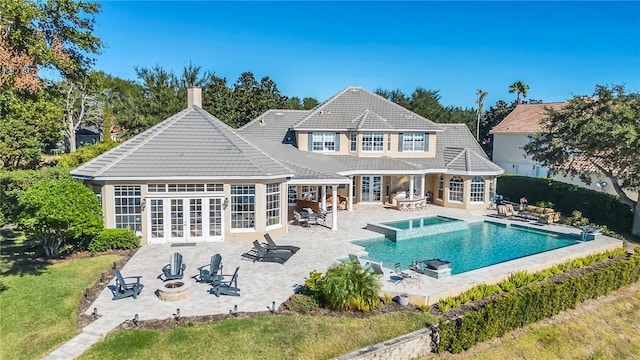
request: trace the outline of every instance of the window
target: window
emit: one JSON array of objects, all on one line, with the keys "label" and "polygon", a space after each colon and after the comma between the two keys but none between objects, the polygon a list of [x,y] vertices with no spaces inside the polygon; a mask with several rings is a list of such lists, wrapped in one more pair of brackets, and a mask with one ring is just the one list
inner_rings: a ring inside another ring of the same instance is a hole
[{"label": "window", "polygon": [[449,201],[454,202],[463,202],[463,194],[464,182],[462,178],[458,176],[454,176],[456,177],[451,178],[449,182]]},{"label": "window", "polygon": [[484,202],[484,192],[485,184],[483,178],[479,176],[474,176],[471,182],[470,193],[470,201],[473,202],[480,202],[480,203]]},{"label": "window", "polygon": [[212,192],[223,192],[223,184],[206,184],[206,190],[205,188],[205,184],[187,184],[183,183],[181,184],[147,184],[147,192],[152,193],[180,192],[203,192],[207,191]]},{"label": "window", "polygon": [[393,134],[389,133],[387,139],[387,151],[391,152],[391,141],[392,135]]},{"label": "window", "polygon": [[115,219],[115,224],[116,228],[122,228],[132,230],[137,233],[142,231],[141,222],[141,186],[114,186]]},{"label": "window", "polygon": [[206,185],[207,187],[206,191],[213,192],[220,192],[224,191],[224,187],[222,183],[218,183],[214,184],[208,184]]},{"label": "window", "polygon": [[402,137],[402,152],[412,152],[425,151],[425,133],[404,133]]},{"label": "window", "polygon": [[280,183],[272,183],[266,185],[266,226],[278,225],[280,222]]},{"label": "window", "polygon": [[150,199],[151,233],[151,238],[164,238],[164,205],[162,199]]},{"label": "window", "polygon": [[301,187],[302,193],[302,198],[303,200],[312,201],[318,201],[318,195],[317,190],[318,190],[317,186],[303,186]]},{"label": "window", "polygon": [[295,206],[297,202],[297,186],[288,186],[288,205],[293,206]]},{"label": "window", "polygon": [[443,175],[440,175],[438,181],[438,192],[437,199],[441,200],[443,199],[444,187],[444,179]]},{"label": "window", "polygon": [[222,198],[212,198],[209,202],[209,236],[222,236],[222,226],[223,206],[223,202]]},{"label": "window", "polygon": [[231,229],[254,229],[255,207],[255,185],[231,185]]},{"label": "window", "polygon": [[336,137],[336,133],[312,133],[312,151],[335,151]]},{"label": "window", "polygon": [[375,152],[382,152],[384,149],[384,133],[372,133],[362,133],[362,151]]},{"label": "window", "polygon": [[357,133],[355,132],[351,132],[350,135],[350,151],[352,152],[356,152],[357,150]]}]

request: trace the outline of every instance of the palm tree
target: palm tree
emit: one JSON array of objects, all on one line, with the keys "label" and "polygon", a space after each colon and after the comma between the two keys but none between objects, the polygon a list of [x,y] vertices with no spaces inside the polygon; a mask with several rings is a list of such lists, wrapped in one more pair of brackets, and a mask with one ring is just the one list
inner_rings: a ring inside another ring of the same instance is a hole
[{"label": "palm tree", "polygon": [[489,93],[484,91],[480,89],[478,89],[476,93],[478,97],[478,99],[474,102],[479,105],[477,112],[476,137],[477,141],[479,141],[480,133],[480,124],[481,118],[483,114],[483,103],[484,99]]},{"label": "palm tree", "polygon": [[521,81],[518,81],[514,83],[509,87],[509,92],[512,93],[517,93],[517,104],[521,103],[520,95],[522,94],[523,98],[527,98],[527,93],[530,87],[526,84]]}]

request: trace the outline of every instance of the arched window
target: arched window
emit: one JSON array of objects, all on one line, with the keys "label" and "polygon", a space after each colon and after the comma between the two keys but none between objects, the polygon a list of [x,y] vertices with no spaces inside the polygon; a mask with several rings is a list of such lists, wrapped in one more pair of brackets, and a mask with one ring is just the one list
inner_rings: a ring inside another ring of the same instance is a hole
[{"label": "arched window", "polygon": [[449,181],[449,202],[463,202],[463,194],[464,182],[462,178],[458,176],[454,176]]},{"label": "arched window", "polygon": [[470,202],[477,202],[481,203],[484,202],[484,194],[485,184],[483,178],[479,176],[474,176],[471,182],[470,193]]},{"label": "arched window", "polygon": [[442,174],[439,176],[438,185],[438,192],[437,199],[441,200],[443,199],[444,189],[444,178]]}]

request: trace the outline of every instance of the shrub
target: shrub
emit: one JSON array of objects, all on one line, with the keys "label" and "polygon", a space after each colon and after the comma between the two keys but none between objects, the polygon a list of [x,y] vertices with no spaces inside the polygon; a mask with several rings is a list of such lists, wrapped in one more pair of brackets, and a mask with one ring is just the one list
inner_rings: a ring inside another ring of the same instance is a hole
[{"label": "shrub", "polygon": [[451,297],[445,297],[447,298],[440,299],[438,303],[438,307],[441,312],[446,313],[448,312],[454,308],[459,307],[459,303],[456,301]]},{"label": "shrub", "polygon": [[304,314],[317,310],[319,308],[319,304],[317,300],[312,296],[300,294],[293,294],[289,299],[287,303],[287,307],[288,309],[299,313]]},{"label": "shrub", "polygon": [[92,159],[118,145],[120,144],[113,141],[105,142],[87,146],[78,149],[74,152],[67,154],[61,156],[58,162],[61,166],[72,168],[79,166],[79,165]]},{"label": "shrub", "polygon": [[505,292],[510,292],[514,291],[517,287],[516,286],[512,281],[508,280],[505,280],[500,283],[499,284],[500,288]]},{"label": "shrub", "polygon": [[314,270],[310,272],[309,277],[305,281],[305,286],[307,290],[316,295],[320,295],[324,278],[323,274],[317,271],[318,270]]},{"label": "shrub", "polygon": [[383,304],[387,305],[393,301],[393,296],[391,294],[385,293],[384,292],[382,299]]},{"label": "shrub", "polygon": [[108,250],[123,249],[133,249],[140,246],[140,239],[132,230],[122,229],[103,229],[98,236],[97,236],[89,243],[88,249],[92,252],[100,252]]},{"label": "shrub", "polygon": [[431,310],[431,306],[427,304],[423,304],[425,305],[420,305],[419,308],[422,312],[427,313],[429,313]]},{"label": "shrub", "polygon": [[483,297],[489,296],[494,294],[498,294],[502,292],[502,289],[497,285],[493,284],[489,285],[485,284],[481,284],[476,287],[481,293],[482,293]]},{"label": "shrub", "polygon": [[585,226],[589,224],[589,219],[583,216],[581,211],[575,210],[574,209],[571,216],[566,218],[565,220],[565,224],[572,226],[577,227]]},{"label": "shrub", "polygon": [[365,270],[356,263],[350,262],[337,265],[329,268],[322,282],[321,291],[323,303],[329,308],[342,311],[351,310],[369,311],[379,306],[381,302],[378,293],[380,289],[380,283],[375,275]]},{"label": "shrub", "polygon": [[527,285],[535,281],[535,277],[531,274],[525,271],[516,271],[509,276],[508,280],[514,284],[516,288],[519,288]]}]

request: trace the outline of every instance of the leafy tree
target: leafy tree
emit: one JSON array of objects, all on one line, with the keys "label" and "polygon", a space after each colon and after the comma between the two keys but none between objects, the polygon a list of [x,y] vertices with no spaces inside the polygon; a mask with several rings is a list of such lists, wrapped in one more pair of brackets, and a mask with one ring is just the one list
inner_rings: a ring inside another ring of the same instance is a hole
[{"label": "leafy tree", "polygon": [[208,79],[203,87],[203,109],[204,109],[224,122],[228,124],[232,124],[233,120],[236,116],[236,106],[233,99],[233,91],[227,84],[226,78],[221,78],[210,72]]},{"label": "leafy tree", "polygon": [[114,77],[103,72],[94,72],[92,75],[99,92],[99,100],[103,105],[103,137],[104,141],[109,141],[112,132],[118,132],[125,137],[131,136],[145,129],[147,125],[143,125],[145,117],[142,113],[138,111],[144,104],[143,94],[144,90],[142,86],[132,81]]},{"label": "leafy tree", "polygon": [[316,99],[311,97],[304,97],[302,101],[304,111],[305,110],[310,110],[316,107],[319,103],[320,102]]},{"label": "leafy tree", "polygon": [[485,152],[491,157],[493,149],[493,136],[489,134],[490,130],[497,125],[510,113],[515,109],[516,103],[509,104],[502,100],[498,100],[495,105],[491,106],[485,113],[480,124],[480,138],[479,142]]},{"label": "leafy tree", "polygon": [[284,109],[299,110],[311,110],[320,103],[314,98],[310,97],[306,97],[302,99],[298,97],[292,97],[287,99],[284,105]]},{"label": "leafy tree", "polygon": [[509,86],[509,93],[517,93],[517,104],[520,104],[521,102],[520,96],[522,95],[525,99],[528,95],[529,85],[526,84],[521,81],[518,81]]},{"label": "leafy tree", "polygon": [[19,199],[20,213],[18,217],[18,226],[30,240],[40,243],[49,257],[56,254],[66,245],[78,248],[86,248],[90,240],[103,229],[103,222],[99,203],[95,194],[81,183],[72,179],[40,181],[26,191]]},{"label": "leafy tree", "polygon": [[52,68],[58,70],[65,78],[83,73],[93,63],[90,54],[97,54],[103,44],[93,33],[94,17],[99,11],[99,4],[86,1],[60,0],[3,0],[0,5],[0,85],[5,84],[16,90],[37,93],[41,84],[37,74],[43,68]]},{"label": "leafy tree", "polygon": [[102,128],[104,105],[100,100],[96,80],[89,76],[75,81],[69,80],[57,84],[64,97],[64,125],[63,132],[65,137],[69,142],[69,151],[73,153],[77,149],[75,133],[84,126],[95,125],[98,129]]},{"label": "leafy tree", "polygon": [[180,96],[187,93],[180,90],[185,88],[180,83],[178,77],[173,73],[165,70],[159,66],[151,68],[135,68],[136,73],[141,83],[142,89],[142,97],[136,98],[140,103],[134,104],[138,113],[138,121],[129,125],[133,127],[128,129],[131,133],[136,134],[156,124],[174,114],[182,110],[186,107],[186,96]]},{"label": "leafy tree", "polygon": [[63,111],[56,98],[57,94],[48,85],[32,94],[21,94],[3,85],[0,93],[0,164],[7,169],[33,169],[39,166],[42,152],[52,149],[62,138],[62,125],[60,121]]},{"label": "leafy tree", "polygon": [[233,98],[235,106],[235,117],[230,125],[237,128],[245,124],[254,119],[264,112],[269,109],[273,109],[284,108],[286,97],[281,95],[275,83],[268,77],[263,77],[259,83],[251,72],[243,72],[234,85],[233,90]]},{"label": "leafy tree", "polygon": [[640,94],[636,93],[627,94],[623,85],[609,87],[597,85],[592,98],[580,96],[575,96],[566,106],[559,110],[547,109],[548,116],[542,121],[542,131],[531,136],[532,141],[523,147],[527,154],[532,156],[533,160],[540,162],[554,171],[578,177],[587,184],[591,184],[591,173],[588,169],[593,167],[608,177],[621,202],[634,208],[634,221],[631,231],[633,235],[640,236],[640,202],[634,201],[627,196],[623,189],[640,190],[640,161],[638,157],[640,146]]}]

